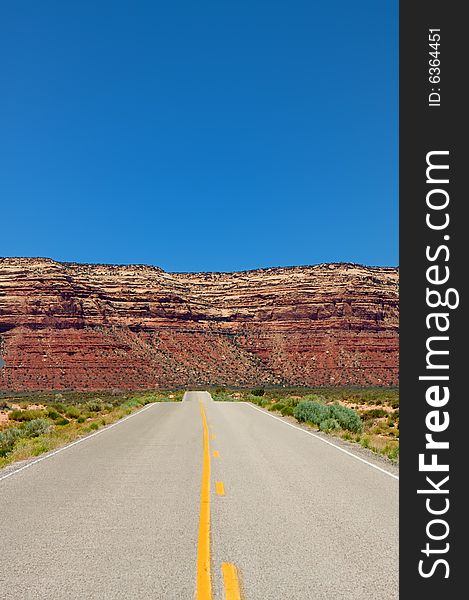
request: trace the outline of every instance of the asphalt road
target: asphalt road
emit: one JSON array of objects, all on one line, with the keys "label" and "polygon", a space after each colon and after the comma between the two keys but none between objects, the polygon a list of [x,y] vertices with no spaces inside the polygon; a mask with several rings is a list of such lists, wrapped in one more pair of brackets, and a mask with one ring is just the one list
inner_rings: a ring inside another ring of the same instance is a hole
[{"label": "asphalt road", "polygon": [[[190,392],[182,403],[154,404],[113,427],[9,476],[0,482],[0,599],[112,599],[193,600],[198,588],[200,600],[209,600],[200,582],[211,581],[212,599],[245,600],[389,600],[398,598],[398,482],[394,477],[348,454],[246,403],[213,402],[206,392]],[[210,532],[202,526],[208,512]],[[208,555],[207,572],[200,572]],[[204,484],[210,487],[203,499]]]}]

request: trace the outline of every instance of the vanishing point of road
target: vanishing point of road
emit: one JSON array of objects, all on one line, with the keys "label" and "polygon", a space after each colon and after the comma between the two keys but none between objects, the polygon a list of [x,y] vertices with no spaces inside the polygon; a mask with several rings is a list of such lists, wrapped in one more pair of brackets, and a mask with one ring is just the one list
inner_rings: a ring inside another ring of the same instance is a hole
[{"label": "vanishing point of road", "polygon": [[371,458],[348,452],[247,403],[214,402],[207,392],[187,392],[182,403],[156,403],[83,440],[30,464],[27,468],[0,475],[0,598],[11,600],[61,599],[140,600],[398,600],[398,481],[394,471]]}]

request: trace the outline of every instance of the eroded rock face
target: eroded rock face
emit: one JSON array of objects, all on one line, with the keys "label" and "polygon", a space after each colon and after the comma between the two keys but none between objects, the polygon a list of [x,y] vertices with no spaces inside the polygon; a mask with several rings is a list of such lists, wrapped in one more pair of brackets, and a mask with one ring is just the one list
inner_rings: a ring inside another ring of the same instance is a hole
[{"label": "eroded rock face", "polygon": [[394,268],[372,268],[349,264],[327,264],[308,267],[276,268],[234,273],[168,273],[151,266],[85,265],[55,262],[48,259],[0,258],[0,355],[6,364],[0,369],[0,390],[142,388],[199,385],[329,385],[333,384],[388,385],[398,383],[398,270]]}]

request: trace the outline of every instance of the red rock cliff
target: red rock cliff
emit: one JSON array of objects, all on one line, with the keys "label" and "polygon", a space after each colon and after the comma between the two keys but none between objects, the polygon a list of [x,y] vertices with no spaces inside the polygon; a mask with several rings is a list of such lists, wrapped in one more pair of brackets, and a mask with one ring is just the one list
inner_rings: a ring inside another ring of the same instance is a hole
[{"label": "red rock cliff", "polygon": [[167,273],[158,268],[138,265],[124,266],[59,263],[48,259],[0,258],[0,355],[6,364],[0,369],[0,390],[142,388],[199,385],[263,385],[398,384],[398,270],[394,268],[372,268],[349,264],[328,264],[306,267],[276,268],[234,273]]}]

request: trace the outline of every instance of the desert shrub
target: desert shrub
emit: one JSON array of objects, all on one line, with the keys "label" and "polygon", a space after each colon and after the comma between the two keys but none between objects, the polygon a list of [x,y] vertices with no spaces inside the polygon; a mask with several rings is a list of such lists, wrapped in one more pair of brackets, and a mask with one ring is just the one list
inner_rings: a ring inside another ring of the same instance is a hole
[{"label": "desert shrub", "polygon": [[103,404],[101,400],[99,399],[91,399],[86,402],[85,405],[88,410],[92,412],[99,412],[104,409],[103,408]]},{"label": "desert shrub", "polygon": [[340,426],[338,422],[335,418],[328,418],[321,422],[319,426],[322,431],[330,431],[335,430],[340,428]]},{"label": "desert shrub", "polygon": [[297,420],[301,422],[310,422],[317,425],[331,416],[330,414],[329,407],[316,401],[308,400],[303,400],[294,408],[294,415]]},{"label": "desert shrub", "polygon": [[234,398],[224,393],[223,393],[213,396],[213,399],[216,401],[220,401],[233,402],[234,400]]},{"label": "desert shrub", "polygon": [[36,437],[48,433],[52,429],[52,425],[45,419],[39,418],[26,422],[22,427],[23,432],[26,437]]},{"label": "desert shrub", "polygon": [[249,402],[250,402],[259,406],[263,406],[263,402],[265,402],[264,398],[253,396],[250,392],[244,399]]},{"label": "desert shrub", "polygon": [[370,441],[368,437],[363,437],[360,441],[361,446],[364,448],[369,448],[370,444]]},{"label": "desert shrub", "polygon": [[292,406],[284,406],[280,411],[283,416],[293,416],[294,411],[294,407]]},{"label": "desert shrub", "polygon": [[386,446],[383,452],[384,453],[391,459],[396,461],[399,457],[399,446],[395,446],[391,447],[390,446]]},{"label": "desert shrub", "polygon": [[56,420],[56,424],[60,426],[64,426],[68,424],[69,424],[70,421],[67,419],[63,417],[60,417],[60,418]]},{"label": "desert shrub", "polygon": [[253,396],[260,397],[264,396],[265,392],[266,391],[262,388],[256,388],[251,391],[251,393]]},{"label": "desert shrub", "polygon": [[[268,398],[262,397],[258,397],[251,395],[253,394],[248,394],[248,395],[244,397],[244,400],[252,403],[264,408],[268,408],[271,406],[271,402]],[[233,398],[230,399],[233,400]]]},{"label": "desert shrub", "polygon": [[78,418],[81,414],[80,410],[75,406],[71,406],[67,408],[65,412],[65,416],[68,418]]},{"label": "desert shrub", "polygon": [[54,409],[59,412],[64,413],[66,409],[65,405],[59,402],[55,402],[50,406]]},{"label": "desert shrub", "polygon": [[10,428],[0,432],[0,456],[4,456],[12,450],[14,446],[16,441],[24,435],[21,430],[17,428]]},{"label": "desert shrub", "polygon": [[0,401],[0,410],[9,410],[11,408],[9,404],[5,401]]},{"label": "desert shrub", "polygon": [[121,397],[115,397],[111,399],[111,400],[108,404],[114,408],[115,407],[117,407],[121,405],[123,401],[123,398]]},{"label": "desert shrub", "polygon": [[363,428],[363,424],[361,419],[358,413],[354,410],[350,408],[339,405],[332,405],[329,407],[331,410],[331,417],[336,419],[341,427],[344,429],[357,433],[361,432]]},{"label": "desert shrub", "polygon": [[377,418],[386,417],[388,416],[388,412],[386,410],[382,409],[368,409],[362,413],[362,417],[366,419],[369,418]]},{"label": "desert shrub", "polygon": [[61,415],[53,409],[52,410],[51,408],[47,410],[47,417],[53,420],[57,420],[57,419],[61,418]]},{"label": "desert shrub", "polygon": [[294,398],[288,397],[284,399],[285,404],[294,408],[295,407],[298,405],[301,400],[300,398]]},{"label": "desert shrub", "polygon": [[324,421],[331,419],[335,419],[341,428],[357,433],[362,431],[363,425],[358,413],[352,409],[339,405],[327,405],[311,400],[303,400],[295,408],[293,413],[296,419],[301,422],[310,422],[318,426]]},{"label": "desert shrub", "polygon": [[47,439],[43,438],[43,440],[38,443],[34,444],[36,445],[31,449],[32,456],[38,456],[41,454],[50,450],[50,447],[47,441]]},{"label": "desert shrub", "polygon": [[45,416],[45,412],[41,410],[12,410],[9,416],[10,419],[21,422],[31,421],[35,419],[41,418]]},{"label": "desert shrub", "polygon": [[303,401],[310,401],[317,402],[325,404],[327,400],[328,399],[324,396],[319,394],[312,393],[308,393],[310,394],[306,394],[303,398]]},{"label": "desert shrub", "polygon": [[90,424],[89,429],[92,430],[98,430],[99,428],[99,424],[95,422],[94,422]]},{"label": "desert shrub", "polygon": [[277,411],[281,412],[282,409],[286,407],[285,406],[283,403],[274,403],[270,405],[268,409],[270,411]]},{"label": "desert shrub", "polygon": [[84,423],[86,420],[87,419],[83,416],[79,416],[81,417],[78,417],[77,422],[80,423]]}]

